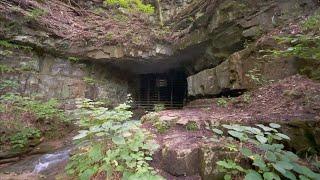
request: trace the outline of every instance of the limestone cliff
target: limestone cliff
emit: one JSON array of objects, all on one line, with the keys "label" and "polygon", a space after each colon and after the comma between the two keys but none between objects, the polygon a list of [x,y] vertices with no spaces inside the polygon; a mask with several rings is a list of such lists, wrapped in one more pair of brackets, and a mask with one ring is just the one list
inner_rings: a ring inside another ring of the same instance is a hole
[{"label": "limestone cliff", "polygon": [[[190,96],[197,96],[216,95],[227,89],[248,89],[256,87],[260,84],[251,80],[254,72],[264,76],[264,81],[277,80],[296,73],[295,59],[285,58],[280,59],[270,58],[264,58],[258,53],[260,49],[276,46],[276,42],[272,41],[270,34],[282,31],[286,32],[285,28],[311,14],[319,8],[319,3],[314,0],[286,0],[282,1],[246,0],[237,1],[233,0],[162,1],[161,5],[163,9],[164,21],[165,26],[161,27],[157,19],[157,14],[151,15],[131,12],[125,9],[114,9],[103,5],[102,0],[88,1],[77,0],[72,3],[56,0],[43,1],[29,0],[0,1],[0,38],[5,42],[31,47],[33,52],[27,55],[31,59],[36,59],[35,65],[39,68],[37,76],[29,79],[35,79],[34,82],[23,83],[26,92],[33,92],[32,84],[45,83],[51,81],[58,82],[59,77],[65,84],[39,90],[55,97],[71,98],[80,97],[116,97],[115,102],[123,98],[126,93],[135,88],[135,75],[150,73],[162,73],[174,68],[182,70],[188,75],[188,91]],[[20,66],[16,63],[25,63],[24,60],[17,60],[17,56],[22,57],[24,53],[18,47],[13,51],[8,46],[2,45],[1,52],[15,52],[1,54],[1,61],[10,66]],[[93,89],[86,86],[85,77],[89,77],[93,79],[104,79],[106,86],[106,92],[98,85]],[[123,76],[118,80],[112,80],[123,72],[127,72],[128,77]],[[75,87],[83,90],[76,92],[66,87]],[[85,72],[91,73],[82,73],[83,66],[87,66]],[[26,77],[18,80],[26,82]],[[3,71],[1,77],[7,77]],[[9,64],[7,59],[14,59]],[[118,87],[111,90],[107,87]],[[71,78],[67,80],[61,76]],[[21,77],[26,76],[22,72]]]}]

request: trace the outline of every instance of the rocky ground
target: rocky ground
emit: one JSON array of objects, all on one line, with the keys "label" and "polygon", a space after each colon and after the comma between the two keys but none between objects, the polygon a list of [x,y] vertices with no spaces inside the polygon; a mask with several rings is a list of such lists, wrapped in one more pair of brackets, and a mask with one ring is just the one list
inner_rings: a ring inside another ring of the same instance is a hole
[{"label": "rocky ground", "polygon": [[[243,124],[255,124],[259,123],[266,124],[269,122],[276,122],[282,125],[284,133],[288,134],[292,140],[288,147],[297,152],[314,145],[313,143],[316,142],[315,148],[319,148],[320,138],[319,124],[320,110],[320,83],[311,80],[305,77],[295,75],[275,83],[264,86],[254,91],[245,94],[239,97],[226,99],[226,103],[219,106],[216,102],[220,99],[203,99],[192,102],[182,110],[167,110],[156,113],[152,113],[147,115],[142,118],[145,122],[144,126],[156,135],[157,142],[162,146],[161,150],[156,154],[153,162],[153,166],[162,171],[162,175],[170,179],[196,179],[212,177],[216,166],[211,162],[216,162],[224,151],[223,148],[224,140],[220,140],[215,143],[208,141],[212,136],[212,132],[205,127],[212,125],[219,127],[222,124],[236,123]],[[164,131],[160,132],[154,124],[155,121],[165,122],[169,124]],[[208,148],[214,149],[208,165],[204,155],[208,152]],[[312,134],[312,141],[308,140],[306,134]],[[195,129],[189,128],[192,123],[197,124]]]}]

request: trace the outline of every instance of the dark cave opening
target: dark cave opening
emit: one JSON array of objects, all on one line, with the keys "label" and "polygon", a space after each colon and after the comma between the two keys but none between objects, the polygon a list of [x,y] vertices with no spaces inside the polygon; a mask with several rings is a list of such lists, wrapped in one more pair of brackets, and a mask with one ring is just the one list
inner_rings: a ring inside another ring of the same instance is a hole
[{"label": "dark cave opening", "polygon": [[135,99],[135,103],[136,107],[145,109],[149,110],[153,110],[155,105],[163,105],[167,109],[175,109],[182,108],[186,102],[187,98],[187,84],[186,75],[183,71],[173,70],[165,73],[149,74],[139,74],[139,91]]}]

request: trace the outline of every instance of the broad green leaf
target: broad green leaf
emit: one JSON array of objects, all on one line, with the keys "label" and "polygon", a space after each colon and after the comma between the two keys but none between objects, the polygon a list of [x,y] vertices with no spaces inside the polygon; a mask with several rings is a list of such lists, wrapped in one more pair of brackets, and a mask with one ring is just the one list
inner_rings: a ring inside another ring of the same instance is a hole
[{"label": "broad green leaf", "polygon": [[267,132],[273,132],[271,131],[275,132],[279,132],[276,130],[277,129],[271,128],[262,124],[256,124],[256,126],[260,127],[262,129]]},{"label": "broad green leaf", "polygon": [[263,136],[259,135],[257,135],[255,136],[258,141],[263,144],[264,144],[269,140]]},{"label": "broad green leaf", "polygon": [[262,134],[261,130],[257,128],[253,127],[245,127],[245,129],[248,133],[253,134]]},{"label": "broad green leaf", "polygon": [[237,138],[242,141],[243,140],[247,139],[246,135],[244,133],[231,130],[229,130],[228,133],[232,136],[236,138]]},{"label": "broad green leaf", "polygon": [[267,167],[264,161],[261,157],[257,157],[259,158],[255,158],[253,162],[253,166],[254,165],[258,167],[262,170],[267,170]]},{"label": "broad green leaf", "polygon": [[299,158],[297,155],[290,151],[284,151],[284,157],[291,161],[297,161]]},{"label": "broad green leaf", "polygon": [[320,174],[314,172],[305,166],[298,165],[297,163],[293,163],[293,171],[294,171],[300,174],[307,176],[308,178],[315,179],[320,179]]},{"label": "broad green leaf", "polygon": [[269,151],[267,151],[265,155],[267,160],[271,162],[276,162],[277,161],[277,157],[276,156],[273,152]]},{"label": "broad green leaf", "polygon": [[285,169],[281,166],[277,164],[272,163],[272,165],[276,170],[282,174],[285,174],[286,173],[286,169]]},{"label": "broad green leaf", "polygon": [[232,180],[232,178],[230,174],[226,174],[224,177],[224,180]]},{"label": "broad green leaf", "polygon": [[81,179],[79,180],[87,180],[91,178],[91,176],[96,172],[92,169],[88,169],[86,170],[82,173],[81,174],[79,178]]},{"label": "broad green leaf", "polygon": [[263,174],[263,178],[266,180],[281,180],[281,179],[278,175],[273,172],[266,172]]},{"label": "broad green leaf", "polygon": [[299,179],[302,180],[310,180],[310,179],[303,175],[299,175]]},{"label": "broad green leaf", "polygon": [[296,180],[296,176],[291,172],[287,170],[283,175],[282,173],[282,175],[291,180]]},{"label": "broad green leaf", "polygon": [[73,140],[76,140],[81,139],[87,136],[89,131],[85,130],[81,130],[80,132],[79,130],[79,134],[73,137]]},{"label": "broad green leaf", "polygon": [[245,177],[244,180],[263,180],[260,174],[257,172],[253,170],[252,170],[248,172]]},{"label": "broad green leaf", "polygon": [[287,140],[291,140],[289,139],[291,138],[286,135],[281,133],[276,133],[275,135]]},{"label": "broad green leaf", "polygon": [[245,130],[245,128],[244,127],[237,124],[233,124],[235,125],[222,125],[224,128],[236,131],[241,132]]},{"label": "broad green leaf", "polygon": [[293,165],[290,163],[286,161],[279,161],[275,164],[283,168],[284,169],[289,170],[293,169]]},{"label": "broad green leaf", "polygon": [[222,135],[223,133],[224,132],[220,130],[215,128],[210,129],[215,133],[219,135]]},{"label": "broad green leaf", "polygon": [[121,145],[125,144],[125,139],[121,136],[116,136],[112,137],[113,144],[114,143],[117,145]]},{"label": "broad green leaf", "polygon": [[90,150],[88,155],[93,161],[97,161],[102,159],[103,157],[103,155],[101,151],[101,147],[100,144],[96,144],[98,145],[94,145]]},{"label": "broad green leaf", "polygon": [[281,127],[281,125],[274,123],[270,123],[269,126],[273,128],[277,128],[276,129]]},{"label": "broad green leaf", "polygon": [[251,150],[247,148],[241,148],[240,151],[243,155],[247,157],[252,156],[252,154],[253,154]]}]

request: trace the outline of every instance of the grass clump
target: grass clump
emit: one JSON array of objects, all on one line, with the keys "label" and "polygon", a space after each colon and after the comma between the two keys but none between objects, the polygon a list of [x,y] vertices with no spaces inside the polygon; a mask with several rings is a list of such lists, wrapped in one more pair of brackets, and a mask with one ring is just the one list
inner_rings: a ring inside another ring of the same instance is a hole
[{"label": "grass clump", "polygon": [[150,4],[145,4],[140,0],[105,0],[104,3],[107,6],[119,7],[123,8],[140,12],[147,14],[153,14],[154,12],[154,7]]},{"label": "grass clump", "polygon": [[199,130],[199,126],[198,126],[197,122],[193,121],[189,121],[186,125],[186,130],[191,131],[195,131]]}]

